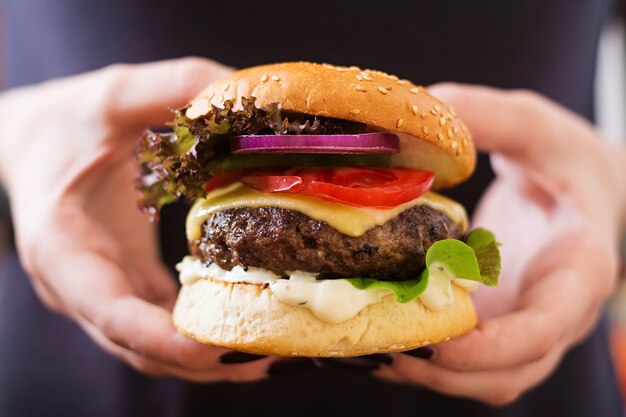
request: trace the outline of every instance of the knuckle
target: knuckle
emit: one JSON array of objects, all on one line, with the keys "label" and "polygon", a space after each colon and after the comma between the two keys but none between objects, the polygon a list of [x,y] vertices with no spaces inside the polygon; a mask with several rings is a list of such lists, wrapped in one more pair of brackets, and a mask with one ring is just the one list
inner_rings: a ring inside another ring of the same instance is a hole
[{"label": "knuckle", "polygon": [[120,63],[116,63],[106,66],[101,69],[101,74],[108,78],[115,80],[125,76],[128,72],[131,66],[130,64]]},{"label": "knuckle", "polygon": [[[172,74],[172,79],[175,84],[181,86],[186,87],[189,85],[195,85],[194,80],[200,80],[206,78],[207,74],[212,73],[216,67],[212,62],[202,58],[196,57],[186,57],[180,59],[174,63],[171,68]],[[196,93],[195,87],[193,93]]]},{"label": "knuckle", "polygon": [[106,315],[100,314],[92,321],[94,325],[98,328],[103,336],[104,337],[114,343],[119,345],[120,344],[118,340],[117,333],[115,327],[115,325],[111,319]]},{"label": "knuckle", "polygon": [[40,300],[44,307],[53,312],[59,314],[64,314],[65,310],[62,305],[55,297],[51,295],[43,288],[39,284],[35,283],[34,286],[35,292]]},{"label": "knuckle", "polygon": [[210,61],[204,58],[197,56],[187,56],[178,60],[178,64],[182,71],[183,70],[194,71],[200,68],[205,68]]},{"label": "knuckle", "polygon": [[550,335],[550,336],[542,338],[538,341],[536,346],[530,357],[530,361],[535,362],[540,360],[544,358],[551,353],[555,346],[557,342],[557,335]]},{"label": "knuckle", "polygon": [[38,267],[38,261],[41,256],[41,245],[37,243],[37,236],[23,233],[19,233],[16,237],[16,243],[18,250],[17,252],[20,263],[26,272],[32,277],[41,277],[41,272]]}]

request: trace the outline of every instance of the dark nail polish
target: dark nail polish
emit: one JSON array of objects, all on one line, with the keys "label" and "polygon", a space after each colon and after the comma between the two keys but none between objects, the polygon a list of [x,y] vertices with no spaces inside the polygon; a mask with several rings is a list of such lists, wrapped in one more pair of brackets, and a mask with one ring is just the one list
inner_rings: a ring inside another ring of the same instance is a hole
[{"label": "dark nail polish", "polygon": [[268,370],[268,375],[280,375],[296,373],[305,371],[317,368],[313,360],[308,358],[282,358],[277,360],[271,364]]},{"label": "dark nail polish", "polygon": [[359,357],[366,360],[367,360],[388,365],[392,364],[394,360],[392,356],[388,354],[384,353],[380,353],[376,354],[372,354],[365,356]]},{"label": "dark nail polish", "polygon": [[426,359],[430,359],[433,355],[434,351],[432,347],[426,346],[428,347],[422,347],[408,351],[403,352],[403,353],[417,358]]},{"label": "dark nail polish", "polygon": [[249,362],[264,358],[267,356],[247,353],[243,352],[233,351],[232,352],[228,352],[224,354],[220,357],[220,362],[223,364],[236,364]]},{"label": "dark nail polish", "polygon": [[351,358],[319,358],[320,363],[327,366],[362,372],[367,372],[375,370],[380,367],[380,362],[375,361],[366,359],[362,357],[355,357]]}]

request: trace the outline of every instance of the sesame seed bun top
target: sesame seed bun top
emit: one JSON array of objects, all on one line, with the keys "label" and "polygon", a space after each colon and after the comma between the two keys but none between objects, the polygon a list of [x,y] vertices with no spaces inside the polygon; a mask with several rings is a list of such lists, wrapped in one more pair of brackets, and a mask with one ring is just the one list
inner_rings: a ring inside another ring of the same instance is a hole
[{"label": "sesame seed bun top", "polygon": [[401,153],[392,156],[392,165],[426,169],[435,173],[434,189],[452,186],[468,178],[474,170],[476,155],[471,135],[464,124],[457,117],[453,109],[428,93],[425,88],[379,71],[302,62],[294,62],[253,67],[237,71],[222,79],[211,84],[192,100],[186,114],[193,119],[206,115],[210,110],[210,104],[221,108],[225,100],[234,100],[236,109],[241,107],[241,97],[256,97],[256,105],[262,108],[272,103],[280,102],[284,110],[313,115],[331,117],[364,123],[374,130],[390,131],[399,135],[401,140]]}]

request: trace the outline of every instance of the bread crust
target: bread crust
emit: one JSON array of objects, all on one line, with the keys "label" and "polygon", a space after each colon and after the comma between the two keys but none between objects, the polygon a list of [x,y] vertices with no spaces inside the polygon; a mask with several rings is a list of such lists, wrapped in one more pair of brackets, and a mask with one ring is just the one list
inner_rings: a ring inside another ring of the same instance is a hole
[{"label": "bread crust", "polygon": [[450,107],[428,93],[425,88],[379,71],[304,62],[294,62],[260,66],[240,70],[210,85],[192,100],[186,114],[190,118],[202,117],[210,111],[210,104],[222,108],[224,100],[234,100],[235,108],[241,108],[241,97],[256,97],[256,106],[263,108],[272,103],[281,103],[284,110],[313,115],[332,117],[364,123],[372,129],[399,133],[401,141],[401,153],[392,157],[392,165],[426,169],[436,173],[434,188],[450,187],[468,178],[474,170],[476,158],[472,135]]},{"label": "bread crust", "polygon": [[200,279],[189,285],[183,285],[173,312],[174,323],[180,332],[202,343],[263,355],[322,357],[349,357],[384,352],[403,351],[444,341],[468,332],[475,327],[477,319],[473,303],[468,292],[452,283],[455,303],[445,311],[434,311],[427,308],[418,300],[404,304],[397,303],[393,295],[388,295],[378,302],[367,307],[349,320],[335,324],[322,321],[305,308],[294,307],[282,302],[275,296],[267,285],[257,284],[231,283],[215,279]]}]

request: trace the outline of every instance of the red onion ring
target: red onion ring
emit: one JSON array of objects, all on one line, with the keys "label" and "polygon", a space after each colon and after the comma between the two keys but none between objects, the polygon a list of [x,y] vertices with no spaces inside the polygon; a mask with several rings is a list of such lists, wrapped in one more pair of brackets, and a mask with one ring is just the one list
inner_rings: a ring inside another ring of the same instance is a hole
[{"label": "red onion ring", "polygon": [[400,149],[399,139],[397,135],[390,133],[383,132],[379,133],[321,135],[242,135],[231,138],[231,152],[236,154],[253,153],[314,154],[383,154],[398,153]]}]

